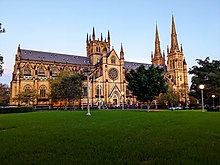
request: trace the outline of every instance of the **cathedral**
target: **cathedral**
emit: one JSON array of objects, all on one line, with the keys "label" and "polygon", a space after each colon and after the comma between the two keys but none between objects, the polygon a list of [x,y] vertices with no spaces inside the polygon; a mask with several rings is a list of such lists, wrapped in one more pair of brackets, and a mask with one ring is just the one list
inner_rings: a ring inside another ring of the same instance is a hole
[{"label": "cathedral", "polygon": [[118,106],[123,102],[129,104],[136,104],[137,102],[135,98],[127,88],[127,84],[125,78],[125,73],[131,69],[134,69],[143,64],[147,69],[150,65],[158,65],[164,68],[165,77],[173,89],[180,97],[180,101],[186,103],[188,99],[188,88],[187,65],[184,56],[182,46],[179,48],[175,26],[174,18],[172,15],[171,45],[167,49],[167,64],[165,57],[165,52],[161,53],[160,43],[158,29],[156,24],[155,47],[155,51],[151,54],[152,64],[125,61],[125,57],[122,44],[119,54],[111,47],[111,39],[109,30],[106,38],[103,38],[102,33],[100,39],[96,39],[95,29],[93,27],[92,35],[87,34],[86,43],[86,50],[87,56],[81,56],[47,52],[23,49],[19,45],[15,59],[15,63],[11,85],[10,105],[23,105],[14,99],[20,92],[24,91],[33,90],[37,91],[37,98],[31,103],[36,106],[47,106],[55,104],[51,102],[50,96],[50,83],[60,71],[65,70],[85,74],[85,71],[90,71],[89,76],[89,83],[85,82],[83,84],[83,95],[79,102],[82,106],[87,104],[87,89],[89,86],[89,101],[91,106],[101,103],[107,105],[113,105]]}]

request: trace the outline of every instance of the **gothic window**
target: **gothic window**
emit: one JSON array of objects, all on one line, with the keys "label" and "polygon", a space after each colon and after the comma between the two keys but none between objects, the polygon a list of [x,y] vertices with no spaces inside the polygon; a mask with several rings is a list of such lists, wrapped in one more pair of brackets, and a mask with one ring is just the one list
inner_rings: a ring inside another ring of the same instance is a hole
[{"label": "gothic window", "polygon": [[45,76],[44,66],[43,68],[43,66],[39,66],[38,71],[38,76]]},{"label": "gothic window", "polygon": [[100,95],[99,94],[101,95],[101,86],[99,85],[97,85],[96,90],[96,95]]},{"label": "gothic window", "polygon": [[31,69],[29,65],[27,64],[24,69],[24,76],[31,76]]},{"label": "gothic window", "polygon": [[27,93],[31,91],[32,87],[30,85],[26,85],[24,88],[25,93]]},{"label": "gothic window", "polygon": [[96,52],[99,52],[99,47],[97,45],[96,50]]},{"label": "gothic window", "polygon": [[56,67],[54,66],[51,71],[51,76],[54,77],[57,75],[58,71]]},{"label": "gothic window", "polygon": [[46,87],[45,86],[41,86],[40,89],[40,97],[46,97]]},{"label": "gothic window", "polygon": [[115,64],[116,62],[116,61],[115,57],[111,57],[111,64]]},{"label": "gothic window", "polygon": [[182,81],[182,75],[180,75],[180,81]]}]

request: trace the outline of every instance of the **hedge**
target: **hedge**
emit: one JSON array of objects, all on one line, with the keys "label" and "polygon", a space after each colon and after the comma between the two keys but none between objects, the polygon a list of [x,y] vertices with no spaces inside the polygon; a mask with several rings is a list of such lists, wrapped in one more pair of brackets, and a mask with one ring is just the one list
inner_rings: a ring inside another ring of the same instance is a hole
[{"label": "hedge", "polygon": [[32,107],[4,107],[0,108],[0,113],[21,113],[32,112],[36,110]]}]

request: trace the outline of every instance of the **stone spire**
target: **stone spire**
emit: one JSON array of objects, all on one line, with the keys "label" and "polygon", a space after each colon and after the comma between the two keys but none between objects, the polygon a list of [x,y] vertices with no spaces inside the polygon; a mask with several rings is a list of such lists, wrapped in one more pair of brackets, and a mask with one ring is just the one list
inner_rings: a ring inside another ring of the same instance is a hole
[{"label": "stone spire", "polygon": [[170,52],[179,51],[179,47],[178,44],[176,31],[174,19],[174,17],[172,14],[172,25],[171,40],[171,45]]},{"label": "stone spire", "polygon": [[162,56],[160,45],[159,35],[158,30],[157,24],[156,25],[155,43],[155,51],[153,56],[153,53],[151,53],[151,58],[152,64],[161,65],[165,65],[165,58],[163,57]]},{"label": "stone spire", "polygon": [[122,43],[121,44],[120,57],[120,59],[124,59],[124,53]]},{"label": "stone spire", "polygon": [[88,43],[89,41],[88,34],[87,32],[86,42]]},{"label": "stone spire", "polygon": [[93,41],[95,41],[95,30],[93,26],[93,30],[92,37]]},{"label": "stone spire", "polygon": [[101,41],[103,41],[103,37],[101,32]]},{"label": "stone spire", "polygon": [[157,59],[162,58],[162,56],[160,46],[160,42],[159,38],[158,27],[156,23],[156,27],[155,42],[155,47],[154,58]]},{"label": "stone spire", "polygon": [[109,43],[110,41],[110,33],[108,29],[108,39],[107,37],[108,41]]}]

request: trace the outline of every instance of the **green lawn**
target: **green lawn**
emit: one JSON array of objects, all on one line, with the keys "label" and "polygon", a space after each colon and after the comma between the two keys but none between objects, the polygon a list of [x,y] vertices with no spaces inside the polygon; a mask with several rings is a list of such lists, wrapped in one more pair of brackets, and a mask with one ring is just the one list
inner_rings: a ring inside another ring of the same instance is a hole
[{"label": "green lawn", "polygon": [[210,113],[198,111],[170,111],[158,112],[124,111],[92,111],[92,116],[85,116],[86,111],[53,111],[51,112],[38,112],[18,114],[0,114],[0,165],[11,164],[19,164],[23,165],[30,164],[35,165],[43,164],[47,165],[52,164],[99,164],[101,165],[112,164],[116,165],[121,164],[141,164],[176,165],[180,164],[185,165],[193,164],[194,165],[207,164],[214,165],[220,164],[220,113]]}]

